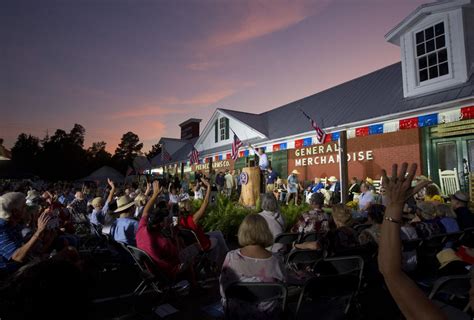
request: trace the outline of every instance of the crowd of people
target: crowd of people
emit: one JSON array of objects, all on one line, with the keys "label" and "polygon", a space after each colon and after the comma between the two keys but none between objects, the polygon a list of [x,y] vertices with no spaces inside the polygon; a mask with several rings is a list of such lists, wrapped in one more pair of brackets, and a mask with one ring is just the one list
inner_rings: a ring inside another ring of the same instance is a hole
[{"label": "crowd of people", "polygon": [[[383,173],[381,186],[378,190],[369,179],[360,182],[354,177],[349,188],[350,204],[340,204],[340,183],[333,177],[324,180],[317,178],[303,188],[295,169],[283,183],[269,165],[266,177],[267,188],[260,198],[262,212],[245,216],[238,231],[238,249],[229,250],[237,245],[229,242],[219,230],[204,230],[201,223],[214,192],[230,197],[240,191],[239,172],[213,172],[207,177],[198,171],[192,183],[187,175],[181,180],[178,176],[149,180],[141,186],[120,184],[109,179],[105,185],[83,185],[78,188],[69,183],[61,183],[34,185],[23,181],[2,183],[0,187],[0,280],[9,288],[31,270],[68,265],[71,272],[80,272],[82,263],[79,251],[85,235],[104,233],[114,242],[141,249],[149,255],[159,272],[171,282],[186,278],[196,287],[196,261],[200,253],[206,252],[211,274],[219,277],[222,302],[227,311],[232,309],[237,318],[248,318],[257,314],[262,318],[273,319],[280,310],[277,302],[263,302],[258,304],[230,301],[226,298],[227,289],[235,283],[242,282],[283,283],[289,286],[301,287],[309,279],[318,276],[310,266],[304,265],[296,269],[287,263],[289,254],[297,250],[319,252],[324,257],[351,255],[353,249],[365,248],[378,255],[378,266],[390,292],[405,316],[415,318],[420,310],[414,310],[401,291],[406,290],[408,295],[423,300],[421,309],[433,315],[432,319],[443,317],[417,290],[405,273],[417,270],[417,251],[402,251],[402,241],[428,238],[441,234],[450,234],[474,228],[474,217],[469,208],[469,196],[460,190],[449,197],[443,197],[436,186],[423,176],[415,177],[413,166],[409,172],[405,164],[398,175],[395,168],[391,178]],[[474,250],[451,241],[438,254],[443,274],[466,274],[474,260]],[[293,225],[288,225],[279,208],[293,200],[309,202],[310,209],[299,216]],[[290,244],[274,241],[286,231],[296,236]],[[197,241],[189,245],[182,235],[183,230],[193,231]],[[449,263],[463,261],[463,268],[448,268]],[[198,200],[199,207],[193,206],[193,200]]]}]

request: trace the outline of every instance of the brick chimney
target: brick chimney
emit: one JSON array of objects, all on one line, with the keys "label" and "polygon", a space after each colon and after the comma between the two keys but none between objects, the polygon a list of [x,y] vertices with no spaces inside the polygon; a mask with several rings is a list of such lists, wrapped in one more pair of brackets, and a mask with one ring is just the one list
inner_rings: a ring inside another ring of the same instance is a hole
[{"label": "brick chimney", "polygon": [[200,123],[202,119],[191,118],[180,124],[179,125],[181,128],[181,139],[190,140],[194,138],[199,136],[200,132]]}]

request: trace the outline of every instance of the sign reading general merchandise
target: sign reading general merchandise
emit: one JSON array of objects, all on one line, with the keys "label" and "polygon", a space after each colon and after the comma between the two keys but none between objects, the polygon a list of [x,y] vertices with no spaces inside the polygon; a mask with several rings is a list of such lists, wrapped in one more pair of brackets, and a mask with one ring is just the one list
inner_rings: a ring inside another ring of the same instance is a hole
[{"label": "sign reading general merchandise", "polygon": [[[330,143],[323,145],[317,145],[296,149],[294,151],[294,162],[295,167],[304,166],[321,165],[326,164],[339,163],[340,160],[338,152],[339,152],[339,148],[338,143]],[[362,150],[364,151],[349,152],[347,155],[347,161],[368,161],[373,160],[373,150]]]}]

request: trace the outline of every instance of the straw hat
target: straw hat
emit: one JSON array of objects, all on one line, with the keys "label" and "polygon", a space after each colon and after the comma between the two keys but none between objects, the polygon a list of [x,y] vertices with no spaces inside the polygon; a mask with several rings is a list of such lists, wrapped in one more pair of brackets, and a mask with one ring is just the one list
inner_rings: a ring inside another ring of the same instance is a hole
[{"label": "straw hat", "polygon": [[290,173],[293,174],[299,175],[300,173],[295,169]]},{"label": "straw hat", "polygon": [[32,201],[40,197],[40,195],[38,191],[34,190],[29,190],[27,193],[26,200]]},{"label": "straw hat", "polygon": [[98,207],[103,205],[103,198],[101,197],[97,197],[92,200],[91,205],[94,207]]},{"label": "straw hat", "polygon": [[328,180],[330,182],[337,182],[338,181],[336,177],[334,176],[330,176]]},{"label": "straw hat", "polygon": [[453,249],[449,248],[447,249],[445,249],[439,252],[436,256],[440,264],[440,265],[439,269],[443,268],[451,262],[456,261],[462,261],[462,259],[456,255],[455,251]]},{"label": "straw hat", "polygon": [[373,179],[369,177],[368,176],[365,180],[365,182],[371,185],[373,185]]},{"label": "straw hat", "polygon": [[130,208],[131,207],[135,204],[133,199],[129,198],[131,197],[124,195],[126,196],[121,196],[117,201],[117,209],[113,212],[118,213]]}]

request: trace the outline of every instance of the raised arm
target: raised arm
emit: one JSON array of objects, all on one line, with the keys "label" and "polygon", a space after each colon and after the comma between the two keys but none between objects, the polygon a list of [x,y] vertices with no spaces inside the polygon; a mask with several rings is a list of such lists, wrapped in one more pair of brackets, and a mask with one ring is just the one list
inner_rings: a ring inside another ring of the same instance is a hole
[{"label": "raised arm", "polygon": [[147,181],[146,186],[146,190],[144,194],[147,198],[148,196],[151,191],[151,183]]},{"label": "raised arm", "polygon": [[193,214],[193,220],[196,225],[200,219],[204,216],[206,208],[207,208],[211,191],[211,187],[209,182],[206,179],[202,178],[201,179],[202,183],[206,186],[206,194],[204,198],[203,202],[197,212]]},{"label": "raised arm", "polygon": [[411,165],[408,176],[406,174],[408,167],[408,163],[403,163],[400,173],[397,175],[398,169],[396,163],[392,168],[392,174],[389,179],[385,170],[382,171],[383,185],[385,187],[388,204],[385,213],[385,217],[382,226],[378,258],[379,268],[384,277],[385,281],[392,296],[405,317],[408,319],[426,319],[435,320],[447,318],[426,296],[408,276],[401,270],[401,250],[400,227],[403,206],[406,200],[425,186],[430,183],[429,181],[421,183],[414,188],[411,187],[411,183],[416,172],[416,164]]},{"label": "raised arm", "polygon": [[23,263],[31,250],[38,240],[43,234],[50,219],[51,219],[51,215],[49,213],[49,209],[47,209],[39,216],[37,224],[37,229],[28,242],[14,252],[11,258],[13,260],[20,263]]},{"label": "raised arm", "polygon": [[146,204],[143,211],[142,218],[142,219],[147,217],[153,206],[153,205],[161,191],[160,185],[158,180],[154,180],[152,186],[153,184],[153,193],[151,197]]},{"label": "raised arm", "polygon": [[108,179],[107,180],[107,181],[109,185],[111,188],[111,190],[110,191],[107,199],[106,202],[110,203],[112,200],[115,193],[116,188],[114,182],[112,180]]}]

